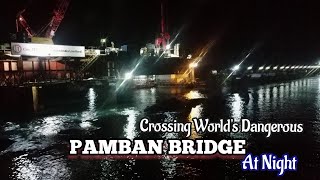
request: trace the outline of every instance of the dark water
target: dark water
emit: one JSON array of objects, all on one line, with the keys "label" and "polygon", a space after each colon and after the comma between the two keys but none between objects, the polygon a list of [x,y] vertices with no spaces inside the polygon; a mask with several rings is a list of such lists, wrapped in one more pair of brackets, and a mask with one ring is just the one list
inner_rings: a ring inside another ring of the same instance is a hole
[{"label": "dark water", "polygon": [[[193,132],[191,138],[237,138],[247,139],[250,144],[247,151],[256,154],[264,152],[272,152],[280,155],[286,153],[299,156],[298,172],[286,172],[282,179],[320,179],[320,78],[309,78],[286,83],[261,86],[249,89],[250,93],[249,98],[242,92],[236,92],[226,91],[224,101],[208,98],[208,94],[200,90],[193,90],[170,88],[157,88],[136,90],[122,101],[116,101],[114,96],[104,90],[90,88],[84,98],[66,99],[64,103],[59,100],[53,101],[51,105],[44,106],[47,112],[32,118],[21,118],[20,121],[9,119],[1,119],[0,170],[0,179],[155,179],[272,179],[277,178],[276,172],[242,172],[239,160],[225,160],[221,159],[203,160],[183,160],[173,159],[151,160],[69,160],[67,156],[69,139],[78,139],[139,138],[160,138],[164,139],[175,138],[183,138],[185,134],[171,133],[143,133],[139,131],[139,122],[141,118],[147,116],[154,122],[169,122],[176,119],[182,122],[190,121],[192,117],[206,117],[216,121],[221,118],[247,118],[255,122],[304,123],[304,133],[279,134],[273,133],[270,138],[266,138],[266,133],[218,133],[197,134]],[[182,108],[172,101],[174,97],[185,99],[201,99],[194,103],[192,107]],[[150,111],[144,111],[147,107],[162,104],[157,109]]]}]

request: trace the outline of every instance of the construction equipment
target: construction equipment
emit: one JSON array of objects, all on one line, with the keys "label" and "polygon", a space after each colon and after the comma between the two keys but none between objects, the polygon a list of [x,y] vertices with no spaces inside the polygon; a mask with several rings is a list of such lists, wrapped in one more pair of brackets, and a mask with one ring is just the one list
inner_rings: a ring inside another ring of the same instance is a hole
[{"label": "construction equipment", "polygon": [[168,49],[170,45],[169,44],[170,36],[168,32],[167,19],[169,17],[165,16],[165,9],[163,8],[168,7],[163,4],[167,2],[163,2],[166,0],[162,0],[161,5],[161,30],[160,35],[157,39],[156,37],[155,44],[156,48],[162,48],[162,50],[164,50]]},{"label": "construction equipment", "polygon": [[19,25],[25,30],[30,38],[34,35],[34,33],[28,24],[25,19],[22,15],[25,11],[25,9],[24,9],[17,14],[16,24],[16,28],[17,32],[20,32]]},{"label": "construction equipment", "polygon": [[[179,50],[180,46],[179,44],[175,44],[172,49],[171,45],[174,42],[170,42],[170,35],[168,32],[168,27],[167,4],[167,0],[162,0],[161,3],[161,19],[160,23],[161,29],[159,36],[156,37],[155,42],[154,44],[149,43],[145,46],[147,47],[142,47],[140,50],[140,55],[145,56],[155,56],[167,58],[176,57],[180,57]],[[172,52],[173,49],[173,54]]]},{"label": "construction equipment", "polygon": [[[36,38],[37,43],[41,42],[41,41],[45,42],[46,40],[44,39],[51,39],[54,37],[55,33],[56,32],[64,17],[71,0],[55,0],[57,1],[56,5],[57,4],[56,8],[54,8],[52,17],[48,24],[47,24],[36,33],[31,29],[26,20],[23,16],[23,13],[27,10],[25,9],[21,11],[17,14],[16,25],[16,29],[18,33],[22,30],[26,31],[29,38],[40,37],[44,38],[42,41],[41,38]],[[51,41],[48,42],[52,42],[52,39]]]},{"label": "construction equipment", "polygon": [[45,34],[45,38],[46,37],[52,38],[55,34],[64,17],[71,0],[59,0],[58,3],[58,5],[56,9],[54,9],[53,14],[54,14],[50,22],[49,27],[46,32]]}]

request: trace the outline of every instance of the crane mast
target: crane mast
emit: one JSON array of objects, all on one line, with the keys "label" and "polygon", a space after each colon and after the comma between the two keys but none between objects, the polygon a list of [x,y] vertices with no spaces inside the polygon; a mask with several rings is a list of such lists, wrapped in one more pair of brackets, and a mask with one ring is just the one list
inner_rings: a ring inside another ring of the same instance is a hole
[{"label": "crane mast", "polygon": [[[160,28],[160,32],[156,37],[154,43],[155,44],[148,43],[144,48],[143,46],[140,50],[140,55],[145,56],[155,56],[168,58],[175,57],[180,57],[179,51],[180,47],[180,46],[179,42],[172,47],[171,48],[173,41],[170,42],[170,35],[168,31],[168,0],[161,0],[161,11]],[[175,40],[176,36],[174,39]],[[172,52],[173,49],[173,54]]]},{"label": "crane mast", "polygon": [[167,17],[165,12],[167,9],[167,4],[166,0],[162,0],[161,3],[161,29],[160,36],[157,37],[155,41],[155,45],[157,48],[161,48],[165,50],[167,45],[169,44],[170,36],[168,32],[167,21],[166,23]]}]

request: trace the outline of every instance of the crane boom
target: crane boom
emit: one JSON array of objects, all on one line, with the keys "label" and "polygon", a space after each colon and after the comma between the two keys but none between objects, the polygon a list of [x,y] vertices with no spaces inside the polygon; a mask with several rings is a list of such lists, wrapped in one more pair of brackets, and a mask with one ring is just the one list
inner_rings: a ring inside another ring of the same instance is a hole
[{"label": "crane boom", "polygon": [[50,24],[46,32],[45,37],[50,38],[52,38],[55,34],[64,17],[71,0],[56,0],[58,1],[58,5],[57,6],[54,10],[53,12],[53,16],[51,20]]},{"label": "crane boom", "polygon": [[34,33],[30,27],[25,19],[22,15],[22,14],[25,10],[25,9],[21,11],[20,11],[17,16],[16,24],[17,32],[19,31],[19,25],[23,27],[21,28],[24,28],[30,38],[34,36]]},{"label": "crane boom", "polygon": [[[45,38],[53,39],[52,38],[55,34],[64,17],[71,0],[55,0],[57,1],[57,5],[55,9],[53,11],[53,15],[48,25],[43,29],[45,33],[46,34],[43,34],[41,33]],[[40,33],[39,33],[35,34],[30,27],[25,19],[22,15],[25,11],[25,9],[24,9],[17,14],[16,24],[17,32],[20,31],[20,28],[23,28],[27,33],[29,37],[30,38],[31,38],[40,34]]]}]

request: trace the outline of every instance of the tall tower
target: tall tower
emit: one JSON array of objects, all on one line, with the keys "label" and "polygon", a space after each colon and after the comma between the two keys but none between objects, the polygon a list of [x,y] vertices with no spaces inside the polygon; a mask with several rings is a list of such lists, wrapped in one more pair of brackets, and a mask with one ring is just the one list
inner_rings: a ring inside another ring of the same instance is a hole
[{"label": "tall tower", "polygon": [[167,0],[161,0],[161,30],[160,35],[156,38],[155,43],[155,47],[164,50],[168,49],[167,48],[168,43],[169,45],[170,36],[168,32],[167,18]]}]

